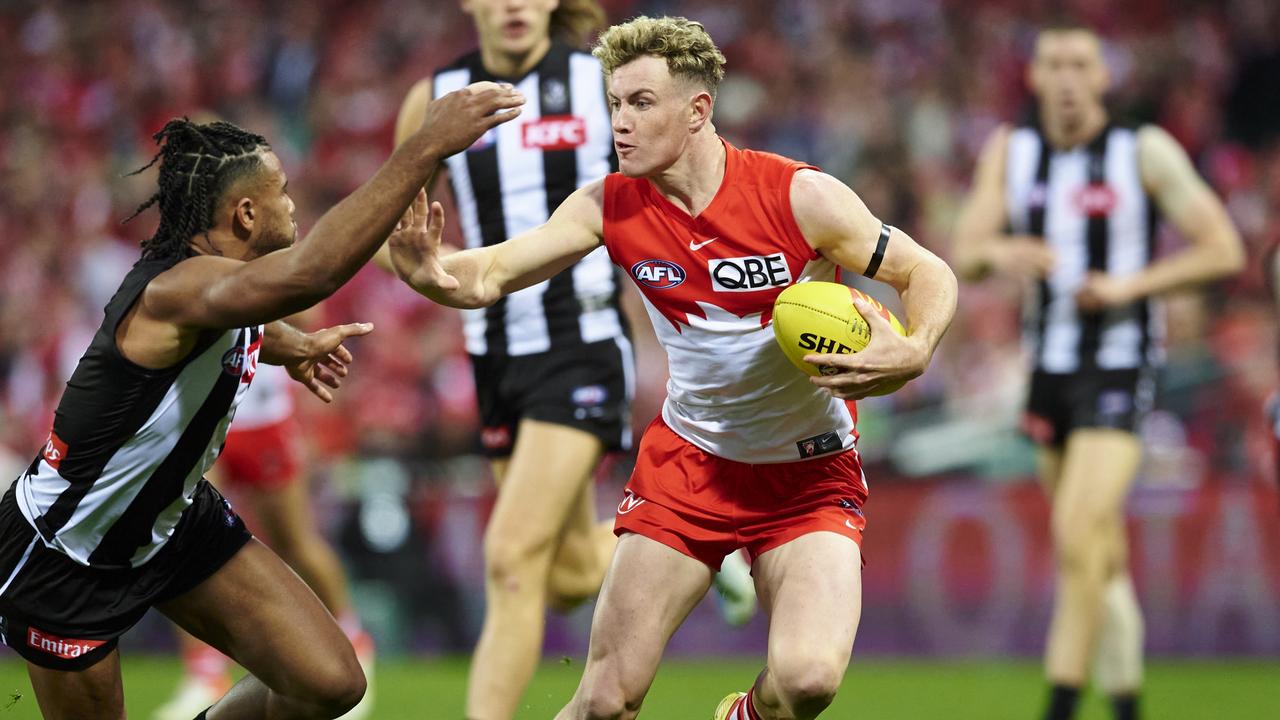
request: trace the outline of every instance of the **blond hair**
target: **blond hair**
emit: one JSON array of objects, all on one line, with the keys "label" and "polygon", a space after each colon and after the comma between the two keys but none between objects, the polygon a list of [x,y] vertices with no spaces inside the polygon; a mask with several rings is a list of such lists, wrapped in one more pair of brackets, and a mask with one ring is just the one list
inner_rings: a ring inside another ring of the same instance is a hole
[{"label": "blond hair", "polygon": [[670,74],[699,82],[714,96],[724,75],[725,59],[701,23],[681,17],[667,17],[653,18],[641,16],[619,25],[612,26],[601,35],[592,53],[601,63],[606,76],[619,67],[646,55],[665,59]]},{"label": "blond hair", "polygon": [[552,34],[576,46],[581,46],[594,34],[604,28],[607,23],[605,11],[595,0],[560,0],[556,9],[552,12],[550,20],[550,30]]}]

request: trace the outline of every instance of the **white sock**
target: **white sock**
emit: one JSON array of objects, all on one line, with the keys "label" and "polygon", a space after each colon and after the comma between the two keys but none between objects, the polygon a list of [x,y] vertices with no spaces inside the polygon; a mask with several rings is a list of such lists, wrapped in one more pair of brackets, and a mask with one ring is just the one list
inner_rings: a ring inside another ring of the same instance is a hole
[{"label": "white sock", "polygon": [[1144,622],[1130,575],[1126,573],[1115,576],[1104,588],[1103,620],[1094,658],[1094,680],[1097,687],[1108,695],[1133,693],[1140,689],[1143,679]]}]

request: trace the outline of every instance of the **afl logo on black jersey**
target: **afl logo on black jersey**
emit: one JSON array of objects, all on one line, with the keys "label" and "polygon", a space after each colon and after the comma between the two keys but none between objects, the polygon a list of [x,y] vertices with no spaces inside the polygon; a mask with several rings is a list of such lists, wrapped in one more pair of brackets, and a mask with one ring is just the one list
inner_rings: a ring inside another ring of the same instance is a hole
[{"label": "afl logo on black jersey", "polygon": [[223,356],[221,362],[225,372],[230,375],[239,376],[243,373],[245,362],[245,350],[241,347],[236,347],[227,351]]}]

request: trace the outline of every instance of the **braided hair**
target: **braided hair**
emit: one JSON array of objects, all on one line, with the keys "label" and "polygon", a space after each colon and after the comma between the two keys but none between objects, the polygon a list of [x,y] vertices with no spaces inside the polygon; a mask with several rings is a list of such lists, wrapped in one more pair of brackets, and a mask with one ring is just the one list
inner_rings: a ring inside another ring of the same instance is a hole
[{"label": "braided hair", "polygon": [[159,205],[160,223],[154,236],[142,242],[142,260],[193,256],[189,240],[197,234],[203,234],[208,240],[208,231],[215,223],[215,212],[222,195],[235,181],[260,169],[263,165],[260,153],[270,147],[264,137],[246,131],[231,123],[222,120],[200,125],[184,117],[170,120],[153,138],[161,148],[148,164],[129,174],[136,175],[159,163],[158,191],[142,204],[124,222],[128,222],[153,205]]}]

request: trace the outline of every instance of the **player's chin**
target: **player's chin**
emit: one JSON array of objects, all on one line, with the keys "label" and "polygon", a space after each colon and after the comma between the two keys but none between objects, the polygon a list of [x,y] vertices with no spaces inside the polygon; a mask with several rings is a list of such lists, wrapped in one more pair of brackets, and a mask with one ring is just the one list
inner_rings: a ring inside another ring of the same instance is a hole
[{"label": "player's chin", "polygon": [[649,165],[643,164],[632,158],[619,158],[619,172],[623,175],[630,178],[638,178],[647,176],[652,168]]}]

